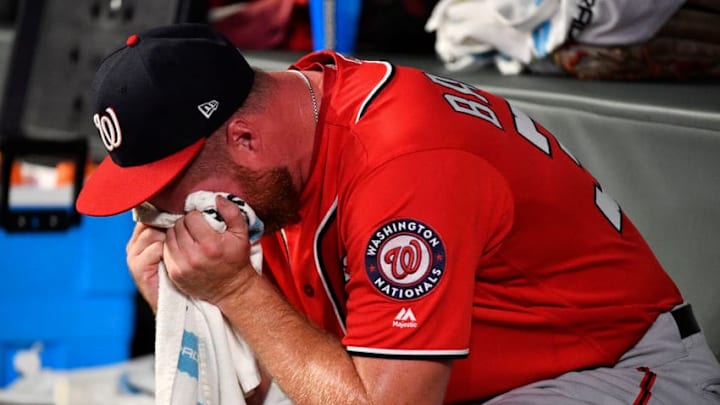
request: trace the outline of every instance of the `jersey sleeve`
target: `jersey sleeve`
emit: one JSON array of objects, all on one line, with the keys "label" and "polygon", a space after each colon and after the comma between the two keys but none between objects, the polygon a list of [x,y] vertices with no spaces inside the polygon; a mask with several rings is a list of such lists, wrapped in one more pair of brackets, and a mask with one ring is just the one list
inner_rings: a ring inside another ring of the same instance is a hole
[{"label": "jersey sleeve", "polygon": [[382,164],[365,175],[341,195],[339,211],[344,219],[339,225],[347,248],[349,280],[346,285],[347,300],[347,333],[342,342],[351,354],[364,356],[454,358],[467,356],[469,346],[476,272],[483,260],[499,246],[512,225],[512,197],[502,176],[486,161],[470,153],[451,149],[407,153]]}]

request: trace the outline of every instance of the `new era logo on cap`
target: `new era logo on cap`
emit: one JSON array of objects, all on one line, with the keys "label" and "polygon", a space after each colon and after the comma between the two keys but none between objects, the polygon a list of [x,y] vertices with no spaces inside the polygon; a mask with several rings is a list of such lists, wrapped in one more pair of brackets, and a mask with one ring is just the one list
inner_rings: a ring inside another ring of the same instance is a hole
[{"label": "new era logo on cap", "polygon": [[215,100],[212,100],[198,105],[198,109],[203,115],[206,119],[209,119],[213,113],[217,110],[219,106],[219,102]]}]

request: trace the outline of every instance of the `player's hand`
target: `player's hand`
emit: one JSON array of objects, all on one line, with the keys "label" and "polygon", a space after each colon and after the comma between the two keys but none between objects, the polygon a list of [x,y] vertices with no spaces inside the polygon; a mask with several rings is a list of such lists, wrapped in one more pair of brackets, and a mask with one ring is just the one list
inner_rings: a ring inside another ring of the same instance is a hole
[{"label": "player's hand", "polygon": [[155,314],[157,310],[158,292],[158,265],[162,259],[163,247],[166,236],[165,230],[154,228],[138,222],[135,226],[133,233],[126,247],[127,263],[131,273],[140,293],[150,306]]},{"label": "player's hand", "polygon": [[219,196],[216,201],[218,211],[225,221],[228,229],[223,233],[217,232],[208,223],[200,212],[191,212],[176,222],[175,226],[168,231],[164,247],[164,261],[170,278],[179,289],[190,296],[216,304],[224,298],[237,292],[256,274],[250,263],[250,246],[246,221],[241,212],[235,204]]}]

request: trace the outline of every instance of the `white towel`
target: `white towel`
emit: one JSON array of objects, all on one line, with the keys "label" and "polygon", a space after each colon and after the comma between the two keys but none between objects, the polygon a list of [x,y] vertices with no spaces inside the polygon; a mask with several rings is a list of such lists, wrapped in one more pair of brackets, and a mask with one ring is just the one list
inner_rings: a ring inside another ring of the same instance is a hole
[{"label": "white towel", "polygon": [[[245,404],[245,396],[260,384],[260,375],[253,353],[241,337],[226,320],[218,308],[206,302],[189,297],[178,291],[169,278],[162,261],[158,270],[159,284],[155,352],[155,404],[160,405],[192,405]],[[220,195],[237,204],[247,219],[251,244],[251,264],[260,273],[262,264],[262,251],[258,241],[263,232],[263,225],[250,206],[237,197],[228,194],[200,191],[188,195],[184,211],[200,210],[210,225],[219,232],[224,232],[227,228],[215,207],[215,196]],[[135,220],[152,226],[168,228],[183,216],[159,212],[148,203],[133,210]]]},{"label": "white towel", "polygon": [[453,71],[469,70],[494,62],[503,74],[518,74],[522,67],[541,60],[567,41],[571,37],[578,42],[594,45],[624,45],[642,42],[650,39],[686,0],[655,0],[651,1],[621,0],[590,1],[584,0],[441,0],[436,5],[425,26],[427,32],[436,32],[435,50],[447,69]]}]

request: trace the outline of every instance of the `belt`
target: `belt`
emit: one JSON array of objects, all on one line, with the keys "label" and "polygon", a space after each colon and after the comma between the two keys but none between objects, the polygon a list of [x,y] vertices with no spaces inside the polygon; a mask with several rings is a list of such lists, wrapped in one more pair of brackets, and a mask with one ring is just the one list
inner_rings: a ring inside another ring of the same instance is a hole
[{"label": "belt", "polygon": [[692,311],[692,305],[688,304],[670,311],[676,323],[682,339],[697,333],[701,330],[697,321]]}]

